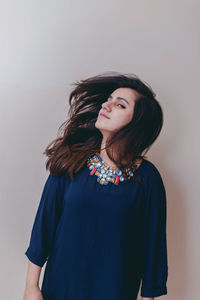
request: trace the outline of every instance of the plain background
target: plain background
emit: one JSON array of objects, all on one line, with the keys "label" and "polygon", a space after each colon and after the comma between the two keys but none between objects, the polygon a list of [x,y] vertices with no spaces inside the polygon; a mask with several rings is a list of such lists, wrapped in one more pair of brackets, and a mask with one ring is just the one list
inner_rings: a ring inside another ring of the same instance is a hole
[{"label": "plain background", "polygon": [[161,134],[148,153],[148,157],[158,168],[163,178],[167,193],[167,224],[169,275],[167,283],[168,294],[159,299],[180,300],[199,299],[200,260],[199,219],[200,204],[199,189],[199,128],[199,114],[200,110],[199,97],[200,37],[199,32],[200,24],[200,2],[193,0],[151,0],[129,1],[123,0],[79,1],[42,1],[8,0],[0,3],[0,64],[1,76],[0,80],[1,160],[1,202],[0,219],[1,241],[0,253],[1,277],[0,298],[6,300],[22,299],[24,291],[27,263],[27,259],[24,253],[28,246],[32,226],[44,183],[47,177],[45,166],[46,157],[42,153],[49,142],[56,137],[58,128],[66,119],[68,108],[68,97],[72,87],[72,82],[107,71],[116,71],[124,73],[134,73],[153,87],[164,112],[164,124]]}]

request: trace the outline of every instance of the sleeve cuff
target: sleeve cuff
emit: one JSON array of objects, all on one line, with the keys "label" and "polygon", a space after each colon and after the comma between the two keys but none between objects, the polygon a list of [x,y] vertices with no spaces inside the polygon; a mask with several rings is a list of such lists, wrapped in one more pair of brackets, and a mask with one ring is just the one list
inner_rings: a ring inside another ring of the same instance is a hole
[{"label": "sleeve cuff", "polygon": [[41,267],[43,267],[43,266],[46,261],[46,259],[42,258],[39,256],[33,253],[31,249],[30,248],[29,246],[28,248],[24,254],[26,255],[31,262]]},{"label": "sleeve cuff", "polygon": [[154,287],[141,288],[141,297],[145,297],[149,298],[158,297],[162,295],[166,295],[167,293],[167,286],[165,285],[162,286]]}]

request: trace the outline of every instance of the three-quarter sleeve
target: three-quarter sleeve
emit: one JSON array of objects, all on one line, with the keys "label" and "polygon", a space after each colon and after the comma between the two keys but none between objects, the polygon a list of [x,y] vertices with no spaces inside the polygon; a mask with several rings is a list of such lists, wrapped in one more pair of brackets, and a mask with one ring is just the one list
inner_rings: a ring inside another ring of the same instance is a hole
[{"label": "three-quarter sleeve", "polygon": [[62,198],[63,184],[61,184],[61,176],[57,176],[49,174],[46,180],[42,193],[35,217],[32,228],[30,239],[29,246],[25,253],[29,260],[35,264],[42,267],[48,258],[52,247],[57,225],[61,214],[62,204]]},{"label": "three-quarter sleeve", "polygon": [[142,251],[143,255],[142,266],[142,275],[141,296],[151,298],[156,297],[167,294],[167,285],[166,285],[168,274],[167,242],[167,231],[166,227],[167,223],[167,211],[166,192],[163,181],[160,174],[158,170],[156,169],[149,180],[148,187],[146,194],[146,203],[145,207],[144,220]]}]

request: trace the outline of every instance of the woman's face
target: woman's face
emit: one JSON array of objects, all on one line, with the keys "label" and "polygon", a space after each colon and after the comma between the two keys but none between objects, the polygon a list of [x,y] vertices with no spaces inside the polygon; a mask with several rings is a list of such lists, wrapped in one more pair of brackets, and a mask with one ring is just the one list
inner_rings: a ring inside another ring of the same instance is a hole
[{"label": "woman's face", "polygon": [[[102,134],[106,134],[111,133],[117,131],[126,125],[132,120],[134,109],[135,100],[138,94],[137,91],[134,90],[130,88],[126,88],[122,87],[124,88],[119,88],[113,91],[108,98],[107,101],[102,104],[102,107],[99,112],[97,120],[95,123],[95,127],[99,129],[102,133]],[[107,118],[102,115],[100,114],[104,114]]]}]

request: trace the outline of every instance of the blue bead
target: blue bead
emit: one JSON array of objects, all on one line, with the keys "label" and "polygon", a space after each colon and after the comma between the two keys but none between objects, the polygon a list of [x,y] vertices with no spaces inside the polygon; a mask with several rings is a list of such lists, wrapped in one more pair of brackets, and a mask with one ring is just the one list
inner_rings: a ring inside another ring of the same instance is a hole
[{"label": "blue bead", "polygon": [[120,181],[124,181],[124,177],[122,176],[120,176]]},{"label": "blue bead", "polygon": [[118,169],[116,169],[116,173],[119,177],[122,173],[122,171]]},{"label": "blue bead", "polygon": [[102,164],[103,163],[99,162],[95,164],[97,166],[95,167],[100,167]]}]

